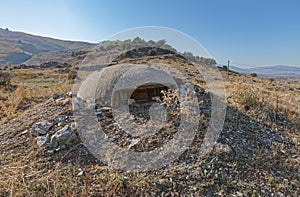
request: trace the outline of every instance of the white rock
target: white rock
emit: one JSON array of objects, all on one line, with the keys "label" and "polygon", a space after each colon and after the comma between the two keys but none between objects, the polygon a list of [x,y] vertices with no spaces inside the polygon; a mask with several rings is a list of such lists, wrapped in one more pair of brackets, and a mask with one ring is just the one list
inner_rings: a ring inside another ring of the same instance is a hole
[{"label": "white rock", "polygon": [[132,143],[128,146],[128,150],[129,149],[133,146],[140,142],[140,139],[134,139],[130,142]]},{"label": "white rock", "polygon": [[75,96],[76,96],[76,93],[71,91],[67,92],[66,95],[70,97]]},{"label": "white rock", "polygon": [[284,194],[280,192],[278,192],[279,197],[284,197]]},{"label": "white rock", "polygon": [[50,144],[55,147],[67,144],[74,139],[75,139],[76,135],[73,131],[71,127],[68,125],[66,125],[66,126],[56,132],[51,138]]},{"label": "white rock", "polygon": [[44,135],[47,133],[52,126],[52,122],[51,124],[50,122],[46,120],[42,120],[42,121],[35,123],[33,125],[31,129],[31,134],[35,136]]},{"label": "white rock", "polygon": [[111,110],[111,108],[109,107],[102,107],[98,109],[97,109],[95,113],[95,115],[100,115],[104,113],[105,113],[105,114]]},{"label": "white rock", "polygon": [[71,100],[69,99],[71,98],[65,98],[67,99],[61,98],[59,99],[57,99],[56,102],[58,105],[62,105],[63,106],[69,104]]},{"label": "white rock", "polygon": [[79,110],[80,108],[80,107],[79,103],[73,103],[73,110]]},{"label": "white rock", "polygon": [[28,134],[28,130],[23,130],[25,131],[21,132],[22,135],[26,134],[27,132]]},{"label": "white rock", "polygon": [[37,136],[36,140],[38,141],[36,142],[39,147],[44,146],[47,142],[49,139],[49,135],[48,134],[44,136]]},{"label": "white rock", "polygon": [[77,175],[78,176],[82,176],[84,173],[84,171],[80,171]]},{"label": "white rock", "polygon": [[221,154],[221,152],[230,153],[232,152],[232,149],[226,144],[217,143],[214,145],[214,150],[215,148],[216,152],[220,152]]}]

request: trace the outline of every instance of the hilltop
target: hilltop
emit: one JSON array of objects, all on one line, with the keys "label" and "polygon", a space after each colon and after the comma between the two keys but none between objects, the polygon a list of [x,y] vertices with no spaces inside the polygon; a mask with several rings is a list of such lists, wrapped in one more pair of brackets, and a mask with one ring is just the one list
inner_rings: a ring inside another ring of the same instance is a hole
[{"label": "hilltop", "polygon": [[[60,62],[68,62],[72,64],[77,64],[78,60],[82,60],[88,53],[92,53],[98,49],[104,53],[107,51],[114,51],[114,53],[122,53],[122,51],[137,48],[151,47],[164,49],[174,53],[178,53],[187,57],[191,60],[209,64],[216,64],[215,60],[208,58],[198,57],[189,52],[178,52],[164,40],[152,41],[153,40],[146,41],[138,37],[134,38],[133,40],[115,41],[103,41],[97,44],[84,42],[59,40],[51,38],[28,34],[27,33],[11,31],[7,29],[0,28],[0,67],[6,65],[16,65],[20,64],[31,65],[39,65],[49,61]],[[144,55],[151,55],[150,54],[142,54]],[[152,52],[156,53],[153,49]]]}]

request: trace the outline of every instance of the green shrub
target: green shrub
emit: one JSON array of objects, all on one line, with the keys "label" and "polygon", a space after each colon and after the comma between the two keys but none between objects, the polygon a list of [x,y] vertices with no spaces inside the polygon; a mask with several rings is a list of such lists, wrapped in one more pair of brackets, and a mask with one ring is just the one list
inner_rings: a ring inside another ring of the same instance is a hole
[{"label": "green shrub", "polygon": [[249,110],[251,108],[257,107],[261,105],[262,104],[259,100],[259,96],[257,94],[254,90],[242,90],[237,92],[236,92],[234,96],[236,102],[244,107],[245,110]]},{"label": "green shrub", "polygon": [[154,49],[150,49],[148,52],[149,57],[150,56],[152,56],[156,55],[156,51]]},{"label": "green shrub", "polygon": [[4,86],[9,84],[10,82],[10,75],[8,73],[0,72],[0,85],[4,85]]},{"label": "green shrub", "polygon": [[2,85],[6,85],[8,83],[5,81],[0,80],[0,87]]}]

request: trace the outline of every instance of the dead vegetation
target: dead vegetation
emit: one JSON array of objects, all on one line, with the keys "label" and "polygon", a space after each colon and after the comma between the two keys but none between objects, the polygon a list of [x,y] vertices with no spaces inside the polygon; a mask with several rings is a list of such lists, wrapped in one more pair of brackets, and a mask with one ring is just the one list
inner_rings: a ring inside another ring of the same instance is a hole
[{"label": "dead vegetation", "polygon": [[50,97],[54,94],[70,91],[72,87],[72,79],[69,78],[69,73],[59,73],[52,70],[42,71],[38,69],[21,69],[19,70],[11,70],[5,72],[6,77],[5,82],[3,78],[2,84],[3,83],[0,87],[1,96],[0,103],[1,114],[0,119],[0,123],[4,123],[17,116],[25,110],[28,109]]}]

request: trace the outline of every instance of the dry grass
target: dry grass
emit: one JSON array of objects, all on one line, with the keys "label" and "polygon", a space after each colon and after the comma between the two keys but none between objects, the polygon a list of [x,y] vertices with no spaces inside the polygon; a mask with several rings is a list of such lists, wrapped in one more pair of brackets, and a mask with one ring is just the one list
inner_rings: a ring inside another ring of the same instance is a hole
[{"label": "dry grass", "polygon": [[248,105],[256,107],[267,107],[273,110],[278,113],[284,113],[287,119],[291,121],[299,119],[300,109],[300,96],[300,89],[299,87],[300,79],[295,79],[291,82],[287,81],[274,81],[266,80],[258,78],[254,78],[250,76],[233,74],[228,79],[224,72],[223,78],[226,79],[225,83],[229,99],[228,100],[231,104],[237,106],[237,104],[241,104],[237,107],[244,107]]},{"label": "dry grass", "polygon": [[46,71],[42,71],[37,69],[30,69],[26,70],[12,70],[7,72],[12,76],[9,81],[8,84],[0,86],[1,99],[0,100],[0,107],[2,114],[0,117],[0,123],[5,123],[11,119],[16,117],[25,110],[46,99],[50,97],[54,94],[59,94],[64,93],[71,90],[72,86],[71,82],[68,78],[68,74],[55,72],[51,70]]},{"label": "dry grass", "polygon": [[[1,118],[0,129],[0,196],[134,196],[138,195],[151,196],[199,196],[203,195],[212,196],[225,196],[230,195],[243,196],[256,196],[285,195],[296,196],[300,194],[299,186],[300,180],[299,171],[300,167],[299,104],[299,82],[286,82],[265,80],[232,73],[228,80],[226,72],[222,73],[227,93],[228,105],[226,120],[219,142],[226,144],[232,148],[232,153],[224,153],[214,151],[202,158],[198,158],[196,153],[204,133],[200,131],[192,145],[179,159],[165,168],[151,172],[135,173],[129,173],[111,169],[92,156],[79,139],[73,145],[57,153],[49,154],[43,149],[36,146],[34,138],[30,134],[22,131],[28,129],[39,118],[47,118],[51,117],[59,112],[64,114],[71,106],[58,110],[51,101],[44,102],[55,93],[63,93],[72,89],[67,74],[55,72],[51,70],[13,70],[9,73],[14,75],[8,86],[0,86],[1,95],[0,102],[1,109],[6,116]],[[182,60],[173,61],[170,57],[165,56],[158,59],[152,58],[129,60],[133,62],[151,61],[155,62],[170,63],[179,70],[186,73],[194,84],[205,87],[205,82],[196,69]],[[42,113],[47,110],[50,114]],[[209,110],[204,113],[209,115]]]}]

